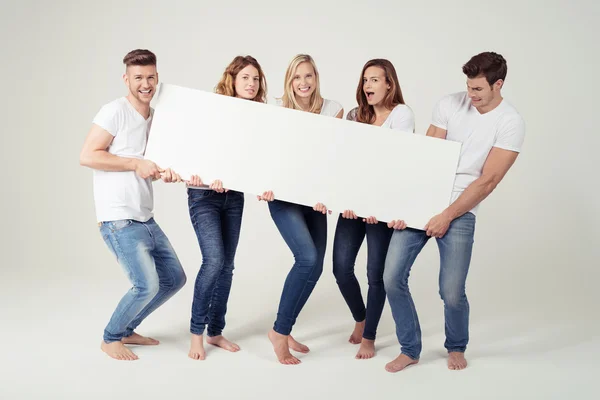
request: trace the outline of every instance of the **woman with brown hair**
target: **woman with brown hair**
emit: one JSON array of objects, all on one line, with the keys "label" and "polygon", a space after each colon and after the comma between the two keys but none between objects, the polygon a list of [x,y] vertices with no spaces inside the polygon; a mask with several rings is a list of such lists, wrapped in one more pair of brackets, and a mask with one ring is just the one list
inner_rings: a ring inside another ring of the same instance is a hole
[{"label": "woman with brown hair", "polygon": [[[386,254],[393,231],[386,223],[378,222],[375,217],[360,218],[351,210],[345,210],[338,218],[333,247],[333,272],[340,290],[355,320],[355,328],[349,339],[350,344],[361,344],[356,359],[368,359],[374,356],[376,331],[386,299],[383,277]],[[383,59],[374,59],[367,62],[363,68],[356,93],[358,106],[350,111],[347,116],[348,120],[414,133],[414,116],[412,110],[405,104],[395,68],[390,61]],[[366,307],[363,299],[360,287],[354,272],[356,258],[365,236],[367,240],[367,277],[369,286]]]},{"label": "woman with brown hair", "polygon": [[[244,194],[236,191],[224,189],[221,180],[215,180],[210,186],[204,185],[197,175],[191,178],[188,187],[188,202],[190,218],[194,228],[202,254],[202,263],[195,282],[191,321],[191,346],[188,356],[193,359],[202,360],[206,357],[203,342],[203,334],[207,327],[207,343],[235,352],[240,350],[238,345],[227,340],[222,334],[225,324],[225,317],[232,280],[235,255],[240,234],[244,202]],[[265,103],[267,90],[265,76],[259,63],[251,56],[237,56],[227,67],[215,89],[216,93],[248,100]]]}]

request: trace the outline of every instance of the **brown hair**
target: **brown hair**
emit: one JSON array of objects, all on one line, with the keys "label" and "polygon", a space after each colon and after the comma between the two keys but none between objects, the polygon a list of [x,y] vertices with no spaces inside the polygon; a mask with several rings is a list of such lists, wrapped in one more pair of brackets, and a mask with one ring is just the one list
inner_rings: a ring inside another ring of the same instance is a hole
[{"label": "brown hair", "polygon": [[123,63],[128,67],[133,65],[144,66],[151,65],[156,66],[156,55],[150,51],[146,49],[137,49],[131,51],[125,55],[123,59]]},{"label": "brown hair", "polygon": [[266,79],[261,67],[257,60],[248,55],[246,56],[236,56],[226,68],[219,82],[215,88],[215,92],[223,95],[235,97],[236,96],[235,87],[235,80],[239,72],[247,66],[250,65],[254,66],[258,71],[259,75],[260,87],[252,101],[266,103],[267,88]]},{"label": "brown hair", "polygon": [[383,100],[383,104],[386,109],[391,110],[399,104],[405,104],[395,68],[391,62],[385,59],[371,59],[364,66],[361,73],[356,93],[358,108],[356,116],[356,121],[370,124],[374,123],[376,118],[373,106],[369,105],[363,89],[364,84],[363,79],[365,71],[370,67],[374,66],[382,68],[384,71],[386,82],[390,85],[390,89]]},{"label": "brown hair", "polygon": [[504,81],[507,73],[507,68],[506,61],[503,56],[494,52],[483,52],[472,57],[462,68],[463,73],[469,78],[472,79],[482,75],[485,77],[490,86],[491,86],[500,79]]}]

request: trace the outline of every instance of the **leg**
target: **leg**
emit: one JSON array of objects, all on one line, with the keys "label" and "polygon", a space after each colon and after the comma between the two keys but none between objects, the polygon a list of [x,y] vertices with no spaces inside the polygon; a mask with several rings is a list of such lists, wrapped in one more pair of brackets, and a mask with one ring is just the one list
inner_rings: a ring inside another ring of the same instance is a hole
[{"label": "leg", "polygon": [[418,361],[421,350],[421,332],[417,314],[408,285],[410,270],[417,256],[427,242],[428,237],[424,231],[408,228],[401,231],[393,231],[385,263],[384,276],[384,284],[394,320],[396,324],[396,333],[401,346],[401,355],[393,361],[386,365],[386,369],[390,372],[396,372],[411,364]]},{"label": "leg", "polygon": [[[322,273],[327,241],[327,219],[326,215],[315,211],[310,207],[303,206],[302,210],[304,214],[306,225],[316,249],[317,256],[315,266],[310,275],[302,293],[294,314],[294,324],[300,313],[314,289]],[[289,347],[296,351],[304,353],[309,352],[309,348],[298,342],[290,335],[288,341]]]},{"label": "leg", "polygon": [[186,275],[176,254],[170,242],[167,237],[155,221],[152,219],[143,224],[149,232],[153,239],[151,255],[154,259],[159,282],[159,288],[158,292],[141,312],[136,317],[129,325],[126,336],[130,336],[137,327],[144,319],[167,301],[185,285],[186,281]]},{"label": "leg", "polygon": [[458,370],[466,368],[467,364],[464,355],[469,338],[468,328],[469,324],[469,304],[465,290],[467,276],[470,263],[474,239],[475,224],[476,218],[472,213],[467,213],[452,222],[447,232],[441,239],[437,239],[438,246],[440,251],[440,274],[439,279],[440,295],[444,303],[445,325],[446,340],[445,347],[449,353],[448,368]]},{"label": "leg", "polygon": [[190,325],[190,331],[192,335],[189,357],[196,360],[205,360],[205,351],[203,345],[203,337],[206,325],[210,322],[209,317],[212,298],[215,286],[224,264],[224,249],[222,229],[221,213],[225,195],[209,190],[188,189],[188,202],[190,218],[197,237],[202,256],[202,263],[197,275],[195,282]]},{"label": "leg", "polygon": [[127,334],[127,328],[141,311],[149,304],[159,291],[159,280],[154,260],[150,253],[152,241],[148,231],[143,224],[132,220],[122,220],[118,221],[106,222],[101,225],[100,231],[106,244],[114,255],[132,284],[132,287],[120,301],[104,331],[102,349],[110,356],[117,359],[132,360],[138,358],[131,351],[124,347],[121,341]]},{"label": "leg", "polygon": [[277,200],[269,203],[269,208],[274,221],[283,238],[294,255],[295,262],[287,277],[283,288],[276,320],[273,329],[268,335],[273,344],[277,355],[280,362],[286,364],[298,364],[300,361],[289,353],[288,338],[296,317],[296,311],[309,280],[317,263],[318,254],[303,213],[302,206]]},{"label": "leg", "polygon": [[221,214],[221,228],[223,237],[224,255],[224,264],[216,284],[213,292],[209,314],[208,333],[207,342],[214,345],[229,351],[235,352],[240,350],[238,345],[229,341],[222,336],[222,332],[225,326],[225,316],[227,309],[227,304],[231,288],[233,275],[235,254],[239,240],[244,204],[244,194],[236,191],[230,191],[226,193],[225,204]]},{"label": "leg", "polygon": [[357,358],[364,359],[372,358],[375,354],[375,348],[374,343],[376,336],[376,331],[385,305],[386,295],[383,279],[385,261],[391,237],[393,233],[393,229],[388,228],[386,223],[381,222],[373,225],[366,223],[366,233],[368,250],[367,265],[368,290],[365,327],[361,343]]},{"label": "leg", "polygon": [[355,261],[365,236],[365,228],[366,224],[360,220],[344,219],[340,214],[337,224],[334,238],[333,251],[333,272],[339,289],[351,312],[355,323],[355,328],[348,341],[353,344],[360,344],[362,337],[365,323],[366,309],[361,292],[360,286],[354,272]]}]

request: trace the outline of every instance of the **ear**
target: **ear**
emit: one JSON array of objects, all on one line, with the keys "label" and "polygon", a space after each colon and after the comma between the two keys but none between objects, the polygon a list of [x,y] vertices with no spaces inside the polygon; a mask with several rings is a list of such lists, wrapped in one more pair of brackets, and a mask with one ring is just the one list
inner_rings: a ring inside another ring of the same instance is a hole
[{"label": "ear", "polygon": [[503,86],[504,81],[502,79],[498,79],[493,85],[495,90],[500,90]]},{"label": "ear", "polygon": [[128,83],[128,80],[127,73],[124,73],[122,77],[124,82],[127,86]]}]

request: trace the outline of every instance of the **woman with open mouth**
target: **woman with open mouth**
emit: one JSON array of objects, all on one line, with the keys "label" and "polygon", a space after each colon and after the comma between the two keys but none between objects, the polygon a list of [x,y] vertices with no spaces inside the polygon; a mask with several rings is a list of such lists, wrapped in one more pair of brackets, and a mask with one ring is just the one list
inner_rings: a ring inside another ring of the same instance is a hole
[{"label": "woman with open mouth", "polygon": [[[232,280],[235,256],[240,234],[244,202],[244,193],[223,188],[223,184],[219,179],[212,182],[210,186],[204,185],[200,178],[196,175],[191,178],[188,188],[188,201],[190,218],[196,234],[202,255],[202,263],[195,282],[190,329],[192,336],[189,357],[196,360],[205,360],[203,336],[207,328],[207,343],[235,353],[240,350],[238,345],[226,339],[222,334],[225,324],[225,317]],[[236,56],[228,66],[215,89],[216,93],[248,100],[265,103],[267,90],[265,76],[259,63],[251,56]]]},{"label": "woman with open mouth", "polygon": [[[386,298],[383,277],[386,256],[393,230],[372,216],[359,218],[352,210],[346,210],[339,216],[334,239],[333,256],[333,272],[340,290],[355,320],[355,327],[348,341],[353,344],[361,344],[356,359],[368,359],[375,356],[375,346],[376,330],[381,317]],[[363,68],[356,93],[358,106],[350,111],[347,116],[348,120],[414,133],[414,116],[412,110],[405,104],[395,68],[390,61],[383,59],[374,59],[367,62]],[[360,286],[354,272],[356,258],[365,236],[367,240],[367,276],[368,284],[367,305],[363,302]],[[397,221],[399,225],[404,221]]]},{"label": "woman with open mouth", "polygon": [[[279,231],[295,258],[295,262],[286,279],[280,301],[276,320],[272,329],[268,335],[280,363],[288,365],[300,364],[300,360],[290,353],[290,348],[295,351],[305,353],[309,351],[308,347],[296,341],[290,334],[299,314],[313,290],[322,272],[327,239],[327,210],[324,204],[318,203],[313,207],[276,200],[272,191],[268,191],[257,197],[268,202],[270,213]],[[341,119],[344,112],[342,106],[337,102],[323,98],[320,93],[319,74],[312,56],[301,54],[293,58],[289,65],[286,73],[283,97],[277,101],[279,106]]]}]

